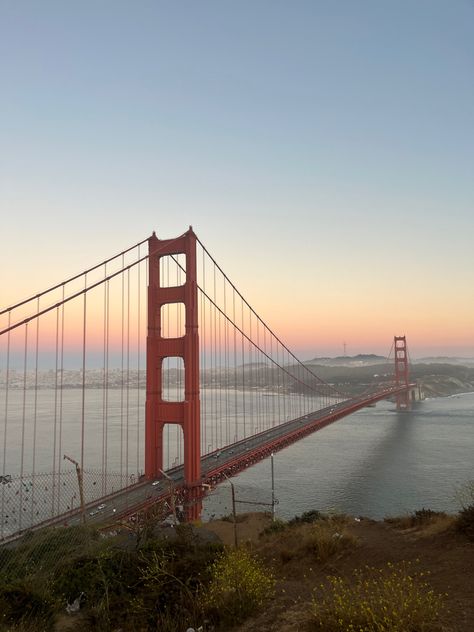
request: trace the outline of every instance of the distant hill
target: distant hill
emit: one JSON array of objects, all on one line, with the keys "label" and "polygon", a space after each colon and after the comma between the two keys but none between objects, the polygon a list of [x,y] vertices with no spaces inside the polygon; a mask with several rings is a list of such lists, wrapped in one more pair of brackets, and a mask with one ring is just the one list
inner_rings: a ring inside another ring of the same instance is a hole
[{"label": "distant hill", "polygon": [[411,358],[412,363],[435,364],[441,364],[460,365],[469,367],[474,365],[474,358],[465,357],[447,356],[431,356],[433,357]]},{"label": "distant hill", "polygon": [[378,364],[387,362],[387,358],[385,357],[374,354],[359,354],[352,356],[322,357],[316,357],[304,363],[307,364],[325,366],[360,366]]}]

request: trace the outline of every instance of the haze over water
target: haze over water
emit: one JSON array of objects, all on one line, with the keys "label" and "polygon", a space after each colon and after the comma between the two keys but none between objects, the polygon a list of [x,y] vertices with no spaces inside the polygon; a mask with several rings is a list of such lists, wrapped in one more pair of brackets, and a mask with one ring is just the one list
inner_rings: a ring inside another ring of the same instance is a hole
[{"label": "haze over water", "polygon": [[[364,409],[314,434],[274,455],[275,479],[275,492],[279,502],[275,512],[277,516],[286,519],[311,509],[330,510],[379,519],[389,515],[405,514],[423,508],[456,512],[460,507],[457,492],[469,481],[474,480],[474,392],[445,398],[430,399],[416,404],[413,411],[406,413],[397,413],[392,402],[379,402],[376,408]],[[234,478],[237,499],[252,501],[271,502],[270,462],[268,458]],[[205,516],[228,514],[232,510],[229,485],[221,485],[205,505]],[[264,509],[250,505],[238,504],[238,512]]]}]

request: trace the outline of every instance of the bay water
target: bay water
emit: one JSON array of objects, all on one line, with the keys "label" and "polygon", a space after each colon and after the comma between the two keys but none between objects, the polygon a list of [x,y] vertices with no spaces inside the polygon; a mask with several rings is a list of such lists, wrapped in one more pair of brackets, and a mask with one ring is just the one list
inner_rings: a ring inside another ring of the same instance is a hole
[{"label": "bay water", "polygon": [[[376,407],[363,409],[311,435],[274,455],[275,494],[278,500],[276,516],[286,519],[312,509],[341,512],[378,519],[410,513],[423,507],[441,511],[456,512],[460,507],[460,499],[470,482],[474,481],[474,392],[443,398],[435,398],[415,403],[411,412],[397,412],[392,402],[379,402]],[[266,505],[257,506],[246,502],[271,503],[271,472],[270,459],[266,459],[234,478],[238,512],[271,509]],[[219,486],[205,503],[204,519],[229,514],[232,510],[230,485],[226,483]]]}]

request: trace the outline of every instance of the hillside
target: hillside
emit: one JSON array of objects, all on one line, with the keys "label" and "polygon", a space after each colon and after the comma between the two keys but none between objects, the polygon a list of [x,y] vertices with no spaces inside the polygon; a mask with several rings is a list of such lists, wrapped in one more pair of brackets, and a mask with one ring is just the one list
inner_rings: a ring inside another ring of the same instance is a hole
[{"label": "hillside", "polygon": [[[410,366],[410,379],[417,382],[421,387],[426,397],[448,396],[459,393],[474,391],[474,368],[459,364],[435,363],[415,363]],[[393,374],[393,363],[380,363],[375,365],[371,364],[360,366],[348,366],[344,365],[334,366],[308,364],[312,371],[325,381],[331,383],[343,391],[356,392],[362,388],[386,379],[390,379]]]},{"label": "hillside", "polygon": [[[297,632],[320,629],[311,625],[310,604],[316,586],[326,585],[329,574],[347,578],[350,584],[354,582],[354,571],[367,566],[385,570],[388,564],[408,564],[412,576],[420,575],[436,593],[444,595],[444,610],[435,627],[426,626],[426,630],[438,630],[446,632],[472,632],[474,619],[474,601],[471,596],[474,579],[474,545],[454,529],[454,517],[426,514],[422,511],[415,516],[379,522],[367,519],[347,517],[335,522],[334,532],[348,536],[348,544],[325,559],[319,561],[317,551],[308,545],[312,525],[305,524],[295,525],[280,532],[260,535],[266,526],[261,514],[240,516],[239,537],[249,542],[252,550],[263,558],[277,577],[276,594],[263,612],[234,629],[239,632]],[[231,546],[233,537],[233,524],[217,521],[207,526]]]},{"label": "hillside", "polygon": [[[0,548],[0,632],[183,632],[191,626],[201,632],[336,632],[348,630],[376,632],[472,632],[474,617],[472,590],[474,579],[474,504],[459,517],[422,509],[409,516],[378,522],[365,518],[309,512],[288,522],[272,521],[268,513],[238,514],[236,524],[229,518],[198,525],[161,526],[163,515],[155,510],[138,522],[103,525],[98,530],[87,527],[48,529],[26,536],[13,547]],[[233,547],[236,534],[239,548]]]}]

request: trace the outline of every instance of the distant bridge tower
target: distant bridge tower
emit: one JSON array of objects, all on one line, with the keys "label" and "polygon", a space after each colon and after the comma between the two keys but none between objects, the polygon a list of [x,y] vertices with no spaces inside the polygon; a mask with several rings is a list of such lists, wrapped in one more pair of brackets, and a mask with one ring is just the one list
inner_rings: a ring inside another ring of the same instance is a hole
[{"label": "distant bridge tower", "polygon": [[409,382],[409,371],[407,349],[405,336],[394,336],[394,343],[395,367],[395,380],[397,386],[407,386],[406,390],[396,396],[396,400],[397,410],[410,410],[411,404],[410,391],[408,390]]},{"label": "distant bridge tower", "polygon": [[[182,427],[184,440],[184,474],[188,497],[187,512],[187,519],[191,520],[199,518],[201,509],[200,494],[201,474],[200,449],[199,353],[196,254],[196,236],[190,227],[189,231],[177,239],[159,240],[154,233],[148,242],[149,249],[148,322],[145,433],[145,475],[149,480],[160,476],[160,470],[164,470],[163,453],[163,429],[166,424],[178,424]],[[183,359],[185,376],[184,381],[184,401],[174,402],[163,400],[163,360],[168,357],[178,357]],[[186,279],[183,285],[172,287],[160,287],[160,268],[162,256],[185,254],[186,260]],[[182,303],[185,309],[185,335],[177,338],[167,338],[162,336],[162,305]]]}]

